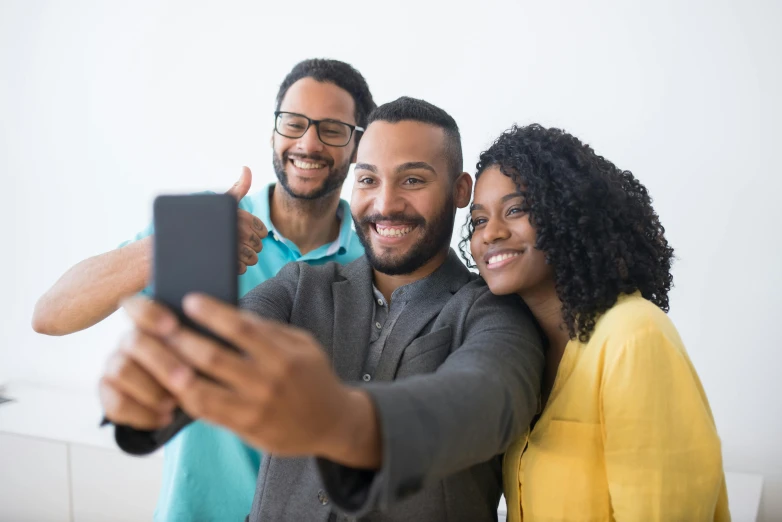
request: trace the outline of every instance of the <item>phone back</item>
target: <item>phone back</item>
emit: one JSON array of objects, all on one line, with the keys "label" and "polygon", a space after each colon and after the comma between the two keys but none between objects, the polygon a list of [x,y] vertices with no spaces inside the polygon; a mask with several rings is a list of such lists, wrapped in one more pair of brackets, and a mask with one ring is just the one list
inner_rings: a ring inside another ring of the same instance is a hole
[{"label": "phone back", "polygon": [[154,204],[154,266],[153,283],[155,299],[171,308],[187,324],[193,326],[182,314],[182,298],[188,293],[199,292],[231,304],[237,304],[238,283],[237,202],[232,196],[223,194],[206,194],[202,195],[169,195],[156,197]]}]

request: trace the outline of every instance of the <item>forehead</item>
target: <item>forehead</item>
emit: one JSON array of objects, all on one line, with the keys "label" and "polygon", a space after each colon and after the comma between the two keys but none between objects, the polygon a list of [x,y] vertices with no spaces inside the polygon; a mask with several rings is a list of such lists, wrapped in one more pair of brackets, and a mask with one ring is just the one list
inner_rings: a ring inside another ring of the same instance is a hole
[{"label": "forehead", "polygon": [[501,198],[509,194],[519,194],[518,188],[512,179],[501,172],[498,166],[493,166],[486,169],[479,177],[475,185],[474,198],[474,204],[486,206],[501,203]]},{"label": "forehead", "polygon": [[357,162],[374,165],[380,169],[391,169],[398,165],[413,162],[425,162],[429,164],[440,174],[446,175],[447,169],[445,144],[445,137],[442,129],[432,125],[411,121],[405,121],[394,123],[378,121],[371,124],[367,130],[359,145],[357,155]]},{"label": "forehead", "polygon": [[294,112],[303,114],[313,119],[336,119],[348,123],[355,124],[355,103],[351,95],[343,89],[331,83],[320,82],[312,78],[303,78],[292,84],[286,93],[280,106],[280,111]]}]

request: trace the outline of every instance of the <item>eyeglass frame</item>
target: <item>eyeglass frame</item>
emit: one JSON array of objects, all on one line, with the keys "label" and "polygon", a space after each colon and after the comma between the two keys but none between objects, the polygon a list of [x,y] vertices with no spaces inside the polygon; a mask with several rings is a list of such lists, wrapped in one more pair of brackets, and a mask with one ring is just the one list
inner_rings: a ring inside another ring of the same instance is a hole
[{"label": "eyeglass frame", "polygon": [[[355,132],[365,132],[365,128],[356,125],[352,125],[348,123],[333,119],[326,119],[318,120],[312,119],[303,114],[287,111],[275,111],[274,114],[275,118],[274,123],[274,131],[278,134],[289,139],[298,139],[304,136],[312,125],[314,124],[316,128],[316,133],[318,138],[324,145],[341,148],[348,146]],[[324,123],[338,123],[347,126],[350,130],[350,134],[345,145],[334,145],[327,143],[321,138],[319,124]],[[281,114],[287,114],[301,117],[307,120],[308,124],[300,136],[294,137],[288,136],[284,134],[277,129],[277,120]]]}]

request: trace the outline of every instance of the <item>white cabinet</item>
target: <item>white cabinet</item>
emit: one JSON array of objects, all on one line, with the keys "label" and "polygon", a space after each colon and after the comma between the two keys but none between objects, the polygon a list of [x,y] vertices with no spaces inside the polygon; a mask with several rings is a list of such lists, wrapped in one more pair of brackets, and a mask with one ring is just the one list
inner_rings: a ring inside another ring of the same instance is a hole
[{"label": "white cabinet", "polygon": [[133,457],[116,451],[85,446],[73,445],[70,449],[73,522],[131,522],[152,520],[154,510],[161,483],[162,459],[153,457]]},{"label": "white cabinet", "polygon": [[68,472],[68,450],[66,444],[29,437],[0,433],[0,522],[70,522],[70,498]]},{"label": "white cabinet", "polygon": [[151,520],[160,488],[162,471],[162,451],[144,458],[125,455],[114,445],[112,428],[99,429],[98,424],[101,417],[100,407],[94,394],[59,390],[20,384],[10,386],[6,394],[14,398],[13,402],[0,405],[0,522],[117,522]]}]

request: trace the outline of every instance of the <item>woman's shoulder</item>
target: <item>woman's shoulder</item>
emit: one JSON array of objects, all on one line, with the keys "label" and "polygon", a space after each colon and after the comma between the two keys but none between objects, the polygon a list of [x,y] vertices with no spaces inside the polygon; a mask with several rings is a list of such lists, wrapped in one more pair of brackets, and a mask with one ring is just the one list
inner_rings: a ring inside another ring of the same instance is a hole
[{"label": "woman's shoulder", "polygon": [[639,293],[620,296],[615,304],[597,320],[590,343],[596,342],[605,347],[646,346],[650,344],[657,345],[657,342],[647,342],[665,340],[667,344],[671,344],[679,348],[684,349],[679,335],[673,323],[667,314],[652,302],[645,298]]}]

